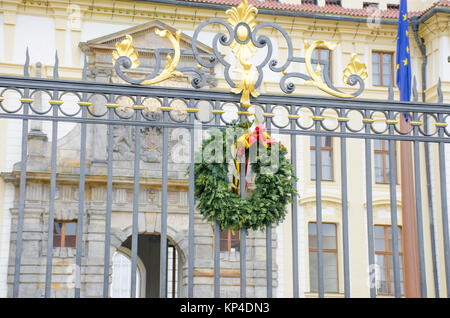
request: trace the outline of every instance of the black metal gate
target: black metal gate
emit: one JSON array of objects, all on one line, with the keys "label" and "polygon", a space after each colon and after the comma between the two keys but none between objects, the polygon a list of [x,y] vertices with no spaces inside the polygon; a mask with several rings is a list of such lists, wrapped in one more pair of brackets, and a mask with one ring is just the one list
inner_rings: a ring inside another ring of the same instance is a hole
[{"label": "black metal gate", "polygon": [[[450,295],[450,248],[449,243],[445,155],[445,144],[450,141],[447,120],[450,113],[450,105],[443,104],[441,91],[439,103],[418,103],[415,90],[413,102],[394,102],[392,92],[387,101],[355,99],[364,89],[363,72],[347,74],[346,82],[351,85],[359,85],[358,91],[351,95],[337,90],[331,83],[327,75],[328,61],[313,60],[310,54],[304,58],[294,57],[292,43],[287,34],[279,25],[265,22],[256,26],[250,21],[239,21],[234,24],[218,19],[210,19],[201,24],[194,33],[191,52],[199,63],[190,68],[176,69],[176,61],[179,48],[176,35],[161,31],[160,36],[166,36],[175,45],[172,50],[161,50],[157,56],[154,73],[141,80],[129,79],[122,69],[135,67],[137,58],[132,52],[132,39],[127,37],[118,47],[114,56],[116,73],[131,84],[105,84],[86,81],[86,64],[82,81],[67,81],[58,79],[58,66],[56,61],[53,80],[29,77],[27,61],[23,77],[0,76],[0,118],[19,119],[22,123],[22,154],[20,164],[17,235],[11,242],[15,247],[15,257],[10,266],[14,266],[12,297],[19,297],[27,176],[28,141],[30,121],[47,121],[52,123],[52,140],[58,140],[58,123],[75,123],[81,126],[80,141],[79,196],[74,297],[80,297],[85,201],[87,125],[107,125],[108,148],[106,179],[107,184],[103,295],[108,298],[111,228],[111,211],[113,196],[113,164],[114,126],[130,126],[134,132],[134,168],[131,297],[136,297],[137,240],[138,236],[139,194],[141,180],[140,161],[141,137],[142,129],[157,127],[162,130],[161,215],[161,259],[160,296],[167,297],[167,217],[169,128],[186,128],[190,133],[189,190],[188,274],[188,297],[194,297],[194,214],[195,208],[194,191],[194,137],[197,121],[203,130],[214,128],[223,129],[228,122],[225,113],[228,106],[236,108],[235,114],[242,122],[252,115],[249,106],[260,109],[265,127],[269,132],[277,128],[279,134],[290,136],[291,161],[296,168],[297,156],[296,140],[301,136],[315,136],[315,182],[318,264],[318,295],[324,297],[324,281],[322,227],[322,215],[321,136],[333,136],[340,140],[341,162],[341,187],[345,297],[350,297],[349,246],[347,172],[349,168],[347,142],[348,138],[365,140],[365,173],[369,264],[374,264],[373,200],[372,196],[373,164],[371,160],[372,140],[386,140],[389,146],[389,164],[391,171],[389,178],[395,296],[400,298],[400,259],[398,242],[395,141],[411,141],[413,145],[419,261],[421,294],[426,297],[427,284],[425,274],[425,250],[422,210],[421,158],[420,149],[428,143],[438,143],[439,153],[441,216],[443,227],[446,287]],[[267,65],[273,71],[283,73],[280,86],[284,93],[292,93],[296,86],[285,81],[295,77],[316,83],[319,88],[340,98],[323,98],[283,94],[274,96],[255,92],[263,81],[263,70]],[[231,65],[224,60],[218,49],[219,42],[222,46],[251,45],[250,51],[264,47],[268,49],[267,58],[253,70],[247,60],[249,56],[239,56],[242,68],[242,81],[236,84],[229,75]],[[45,276],[45,296],[49,298],[52,284],[53,230],[57,174],[56,168],[57,142],[52,142],[51,153],[47,257]],[[228,34],[218,33],[213,40],[215,56],[205,58],[198,54],[196,46],[198,35],[203,27],[210,23],[217,23],[224,27]],[[288,45],[288,60],[279,67],[277,61],[271,60],[272,45],[269,38],[263,35],[257,37],[257,32],[264,27],[274,28],[284,36]],[[212,68],[220,62],[225,67],[224,77],[235,93],[202,89],[206,79],[201,67]],[[297,200],[294,198],[291,208],[292,225],[293,297],[299,297],[298,257]],[[220,231],[216,224],[214,235],[214,297],[220,297]],[[156,83],[181,74],[192,73],[192,89],[139,85]],[[246,231],[242,229],[240,253],[240,285],[241,297],[246,297]],[[267,271],[267,296],[272,298],[272,230],[269,226],[266,231]],[[325,70],[322,75],[314,69],[308,74],[285,72],[291,63],[304,63],[308,66],[321,65]],[[76,97],[79,110],[72,114],[67,113],[61,108],[63,97],[68,94]],[[33,106],[38,92],[43,92],[51,96],[49,110],[39,110]],[[20,107],[9,110],[5,105],[8,90],[20,95]],[[94,96],[101,96],[107,100],[103,113],[95,110]],[[199,103],[206,103],[210,109],[208,119],[198,118]],[[404,113],[408,115],[410,128],[406,131],[400,130],[399,123]],[[330,127],[324,122],[328,110],[336,116],[336,126]],[[175,116],[173,104],[177,101],[184,105],[184,116]],[[161,115],[157,116],[144,104],[149,99],[156,103]],[[356,129],[348,124],[352,113],[360,117],[360,127]],[[174,54],[166,59],[166,68],[160,73],[161,53]],[[125,108],[117,100],[125,96],[133,103]],[[385,128],[380,130],[375,124],[381,115]],[[312,49],[327,44],[320,41],[308,47]],[[278,120],[280,111],[286,120],[282,125]],[[375,285],[370,288],[371,298],[376,296]],[[301,121],[307,112],[311,123]],[[358,61],[352,58],[352,62],[358,67]]]}]

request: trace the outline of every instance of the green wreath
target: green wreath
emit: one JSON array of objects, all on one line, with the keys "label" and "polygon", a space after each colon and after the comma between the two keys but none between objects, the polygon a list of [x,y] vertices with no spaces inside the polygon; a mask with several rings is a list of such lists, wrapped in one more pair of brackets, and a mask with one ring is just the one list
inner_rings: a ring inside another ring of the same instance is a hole
[{"label": "green wreath", "polygon": [[[287,157],[287,149],[280,143],[271,141],[264,152],[257,150],[255,159],[250,165],[256,176],[254,180],[256,187],[253,192],[245,198],[241,198],[237,190],[236,183],[234,188],[230,186],[229,175],[229,159],[221,163],[205,161],[201,152],[196,152],[195,177],[195,197],[198,201],[198,209],[207,221],[218,221],[221,230],[238,230],[243,228],[257,230],[264,230],[267,225],[278,224],[285,219],[286,211],[286,206],[297,193],[295,186],[297,179],[293,174],[293,167]],[[222,142],[223,152],[230,159],[232,146],[227,148],[226,137],[231,138],[224,131],[216,130],[209,139],[205,140],[202,145],[202,152],[208,145],[210,149],[215,149],[213,143]],[[278,168],[275,173],[261,173],[263,168],[270,168],[271,163],[268,159],[275,146],[279,152]],[[231,125],[227,127],[236,130],[250,127],[251,123],[246,122]],[[250,146],[245,152],[246,158],[249,158]],[[236,141],[232,140],[232,144],[236,145]],[[258,140],[256,144],[262,142]]]}]

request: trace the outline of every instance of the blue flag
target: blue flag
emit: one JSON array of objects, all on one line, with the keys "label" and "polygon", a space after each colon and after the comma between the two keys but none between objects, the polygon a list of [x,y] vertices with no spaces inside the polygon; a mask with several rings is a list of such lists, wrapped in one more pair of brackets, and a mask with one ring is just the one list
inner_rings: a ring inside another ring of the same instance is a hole
[{"label": "blue flag", "polygon": [[[400,101],[410,101],[411,91],[411,64],[410,51],[409,38],[408,21],[407,0],[400,0],[400,4],[398,24],[397,45],[396,65],[397,77],[396,82],[398,86],[400,93]],[[407,119],[406,113],[405,115],[406,119]]]}]

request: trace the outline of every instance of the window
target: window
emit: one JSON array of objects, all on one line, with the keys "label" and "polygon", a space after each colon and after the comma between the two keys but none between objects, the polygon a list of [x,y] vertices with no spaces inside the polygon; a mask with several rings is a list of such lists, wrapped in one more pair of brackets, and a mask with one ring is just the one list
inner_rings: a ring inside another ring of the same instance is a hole
[{"label": "window", "polygon": [[[322,176],[322,180],[333,181],[333,154],[332,137],[328,136],[323,136],[325,137],[321,137],[321,164],[322,168],[321,170]],[[315,167],[315,136],[310,136],[310,143],[311,175],[311,180],[316,180]]]},{"label": "window", "polygon": [[[328,70],[327,74],[329,78],[331,82],[331,71],[332,67],[331,62],[331,54],[330,50],[323,48],[316,48],[313,52],[312,56],[312,60],[323,60],[328,62]],[[322,71],[322,78],[324,82],[325,80],[325,72],[324,65],[320,64]],[[318,63],[312,63],[312,64],[315,70],[316,69]]]},{"label": "window", "polygon": [[387,4],[387,9],[399,9],[399,4]]},{"label": "window", "polygon": [[230,230],[222,231],[220,233],[220,251],[229,251],[233,248],[237,251],[241,250],[240,249],[240,231],[233,231],[229,229]]},{"label": "window", "polygon": [[176,247],[172,245],[168,245],[168,253],[167,255],[168,259],[167,286],[167,297],[170,298],[176,298],[177,296],[177,285],[178,281],[177,277],[178,263],[178,257]]},{"label": "window", "polygon": [[76,248],[76,243],[77,221],[58,221],[54,220],[53,243],[53,247],[69,247]]},{"label": "window", "polygon": [[[375,168],[375,183],[390,183],[390,178],[389,155],[389,140],[374,140],[374,146]],[[396,150],[395,152],[395,161],[396,159]],[[396,178],[397,180],[397,175]]]},{"label": "window", "polygon": [[[392,231],[390,225],[374,225],[375,260],[376,266],[375,272],[376,278],[376,287],[377,293],[381,294],[394,295],[394,276],[392,250]],[[399,226],[398,237],[398,244],[399,248],[401,292],[404,293],[403,272],[403,264],[401,248],[402,247],[401,236],[401,229]]]},{"label": "window", "polygon": [[317,5],[317,0],[302,0],[301,3],[304,4],[312,4]]},{"label": "window", "polygon": [[[324,292],[338,292],[338,278],[337,255],[336,225],[331,223],[322,223],[322,240],[323,254]],[[318,292],[318,263],[317,256],[318,258],[317,249],[317,227],[315,222],[310,222],[308,225],[309,241],[309,247],[310,291],[313,292]]]},{"label": "window", "polygon": [[393,85],[393,53],[381,52],[372,52],[372,74],[373,72],[372,84],[376,86],[388,86]]},{"label": "window", "polygon": [[372,7],[378,8],[379,4],[374,2],[363,2],[363,8],[367,8]]},{"label": "window", "polygon": [[337,5],[341,6],[341,0],[326,0],[325,3],[327,5]]},{"label": "window", "polygon": [[[110,288],[110,294],[112,298],[126,298],[130,297],[131,285],[131,256],[130,258],[131,251],[128,250],[125,255],[125,250],[121,249],[121,250],[114,252],[112,262],[112,275]],[[136,273],[136,297],[144,297],[141,294],[141,281],[145,278],[143,266],[142,262],[138,257],[138,261]],[[143,282],[145,286],[145,282]]]}]

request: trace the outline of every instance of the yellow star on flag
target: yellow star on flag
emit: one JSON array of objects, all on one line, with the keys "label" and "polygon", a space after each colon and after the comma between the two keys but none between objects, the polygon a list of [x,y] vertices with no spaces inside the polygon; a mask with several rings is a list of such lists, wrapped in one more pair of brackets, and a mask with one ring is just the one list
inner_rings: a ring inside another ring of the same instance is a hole
[{"label": "yellow star on flag", "polygon": [[406,60],[403,60],[403,62],[405,66],[408,65],[408,59],[404,59]]},{"label": "yellow star on flag", "polygon": [[403,20],[406,20],[407,19],[407,15],[405,13],[403,16]]}]

